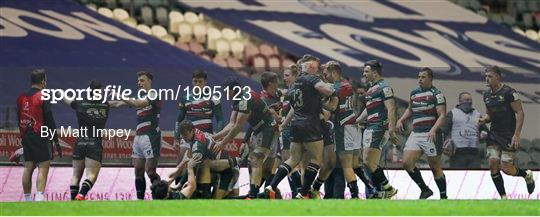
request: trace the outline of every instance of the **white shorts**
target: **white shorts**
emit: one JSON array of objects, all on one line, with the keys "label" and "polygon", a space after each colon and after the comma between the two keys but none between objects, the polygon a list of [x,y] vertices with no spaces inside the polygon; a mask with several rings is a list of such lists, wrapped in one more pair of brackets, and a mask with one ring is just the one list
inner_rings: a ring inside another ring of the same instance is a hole
[{"label": "white shorts", "polygon": [[389,139],[389,134],[387,130],[377,129],[379,130],[369,129],[365,129],[364,132],[362,139],[362,145],[363,149],[371,148],[376,149],[383,150],[381,149],[385,146]]},{"label": "white shorts", "polygon": [[336,150],[339,151],[349,151],[358,150],[361,148],[362,144],[362,138],[361,129],[356,125],[345,125],[339,128],[334,128],[335,136]]},{"label": "white shorts", "polygon": [[[137,135],[134,137],[133,146],[133,150],[132,157],[135,158],[142,158],[147,159],[157,157],[159,157],[159,153],[153,153],[156,152],[156,147],[153,147],[151,143],[150,139],[148,135]],[[158,152],[159,150],[159,146],[157,150]]]},{"label": "white shorts", "polygon": [[406,142],[404,150],[422,150],[427,156],[432,157],[436,156],[438,155],[436,145],[432,142],[428,142],[427,140],[428,136],[427,132],[423,133],[419,133],[411,132],[411,133]]}]

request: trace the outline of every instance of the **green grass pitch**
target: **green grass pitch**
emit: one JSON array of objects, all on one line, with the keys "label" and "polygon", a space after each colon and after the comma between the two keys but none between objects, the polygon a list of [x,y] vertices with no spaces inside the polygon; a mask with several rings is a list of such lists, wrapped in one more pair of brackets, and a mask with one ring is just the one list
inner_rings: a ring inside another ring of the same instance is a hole
[{"label": "green grass pitch", "polygon": [[0,203],[0,215],[244,215],[248,216],[255,215],[333,215],[460,215],[521,215],[536,216],[540,215],[540,203],[536,201],[512,200],[449,200],[443,201],[433,200],[338,200],[220,200],[185,200],[181,201],[122,201],[44,202],[35,203],[19,202],[6,202]]}]

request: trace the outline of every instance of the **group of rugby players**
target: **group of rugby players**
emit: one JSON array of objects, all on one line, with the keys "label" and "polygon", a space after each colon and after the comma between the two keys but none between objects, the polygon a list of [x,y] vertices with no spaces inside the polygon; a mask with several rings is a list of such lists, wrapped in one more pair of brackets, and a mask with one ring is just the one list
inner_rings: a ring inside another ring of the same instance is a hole
[{"label": "group of rugby players", "polygon": [[[229,122],[225,125],[219,99],[200,99],[184,97],[178,104],[174,146],[178,153],[178,167],[162,181],[156,171],[161,145],[161,135],[158,124],[162,101],[146,99],[128,99],[107,102],[63,100],[76,111],[80,126],[104,128],[110,107],[130,106],[137,110],[137,126],[133,146],[133,164],[135,168],[135,185],[138,199],[144,199],[146,188],[145,172],[150,179],[153,199],[260,198],[278,199],[282,196],[277,186],[286,176],[295,199],[320,198],[319,190],[335,168],[341,168],[352,198],[360,198],[357,178],[366,185],[366,198],[391,198],[398,193],[390,184],[379,163],[383,146],[388,142],[399,144],[397,133],[405,133],[406,121],[412,117],[412,130],[405,144],[403,167],[421,190],[420,199],[425,199],[433,195],[433,191],[425,184],[416,163],[422,155],[426,154],[442,199],[446,199],[446,179],[441,167],[442,142],[443,138],[441,127],[446,121],[446,99],[439,89],[433,86],[433,71],[429,68],[421,68],[418,74],[418,87],[410,93],[409,106],[398,120],[393,90],[382,77],[382,64],[376,60],[366,61],[363,70],[363,75],[369,87],[363,96],[365,108],[361,112],[354,109],[356,98],[352,84],[343,77],[340,64],[334,60],[321,64],[319,58],[305,54],[297,63],[289,66],[282,72],[287,90],[280,90],[278,74],[271,72],[262,73],[260,82],[264,90],[258,92],[235,88],[243,86],[237,79],[231,78],[225,81],[224,87],[230,87],[229,97],[250,95],[234,102]],[[515,90],[501,83],[501,71],[497,66],[485,68],[485,77],[489,90],[483,95],[488,113],[478,118],[478,124],[491,123],[487,149],[492,179],[502,199],[506,197],[501,171],[509,175],[524,177],[529,194],[534,191],[534,182],[531,170],[518,169],[513,162],[515,150],[519,148],[520,134],[524,119],[521,103]],[[36,146],[45,142],[37,135],[40,125],[55,127],[48,103],[39,100],[39,90],[45,88],[46,78],[43,71],[32,72],[32,89],[22,94],[18,99],[19,119],[25,162],[23,185],[26,200],[30,200],[31,175],[36,165],[39,165],[38,194],[43,194],[51,154],[46,146]],[[73,156],[73,176],[70,188],[72,200],[83,200],[95,182],[101,166],[102,137],[91,136],[77,140]],[[241,156],[233,157],[224,149],[244,128],[249,123]],[[249,164],[250,190],[246,196],[238,196],[238,178],[242,161]],[[138,88],[150,90],[154,75],[147,72],[138,72]],[[194,86],[205,87],[207,77],[205,71],[196,71],[191,79]],[[85,167],[87,171],[87,178],[80,189],[79,184]],[[102,88],[99,82],[91,81],[90,89]]]}]

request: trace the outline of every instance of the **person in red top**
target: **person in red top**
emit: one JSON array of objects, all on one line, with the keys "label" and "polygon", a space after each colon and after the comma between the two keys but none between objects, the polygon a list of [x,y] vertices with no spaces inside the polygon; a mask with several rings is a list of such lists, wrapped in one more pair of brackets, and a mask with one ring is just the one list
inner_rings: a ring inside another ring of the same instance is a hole
[{"label": "person in red top", "polygon": [[[22,141],[24,160],[24,170],[22,178],[22,182],[25,201],[31,201],[32,175],[35,168],[38,167],[37,186],[37,192],[35,196],[35,201],[43,201],[44,197],[43,194],[47,181],[48,173],[52,156],[51,147],[49,142],[46,138],[40,137],[40,133],[42,126],[51,130],[57,128],[52,114],[50,102],[42,99],[41,90],[46,87],[46,75],[44,70],[34,70],[31,74],[31,88],[25,92],[20,94],[17,100],[17,112],[20,134]],[[55,134],[54,139],[56,149],[60,157],[62,156],[58,141],[58,137]]]}]

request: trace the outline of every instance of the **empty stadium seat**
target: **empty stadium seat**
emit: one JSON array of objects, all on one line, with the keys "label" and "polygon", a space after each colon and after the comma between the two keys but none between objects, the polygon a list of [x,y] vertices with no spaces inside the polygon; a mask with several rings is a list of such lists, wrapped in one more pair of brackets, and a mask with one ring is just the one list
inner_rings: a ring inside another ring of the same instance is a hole
[{"label": "empty stadium seat", "polygon": [[259,47],[260,53],[266,56],[267,57],[269,57],[275,54],[276,54],[275,51],[270,45],[266,44],[261,44]]},{"label": "empty stadium seat", "polygon": [[207,29],[207,42],[206,40],[207,47],[208,49],[215,50],[216,48],[216,41],[220,39],[222,36],[221,31],[217,29],[212,27]]},{"label": "empty stadium seat", "polygon": [[236,68],[234,69],[241,68],[243,66],[241,62],[238,59],[230,57],[228,58],[226,58],[227,64],[230,68]]},{"label": "empty stadium seat", "polygon": [[166,35],[167,35],[167,31],[166,30],[163,26],[158,25],[154,25],[151,27],[152,35],[154,35],[156,37],[160,38]]},{"label": "empty stadium seat", "polygon": [[511,16],[507,14],[506,14],[502,16],[502,23],[510,27],[511,26],[515,25],[516,24],[516,20],[514,16]]},{"label": "empty stadium seat", "polygon": [[160,6],[155,9],[155,11],[156,19],[158,23],[159,24],[165,26],[169,24],[168,21],[168,10],[167,8],[163,6]]},{"label": "empty stadium seat", "polygon": [[207,28],[206,24],[202,22],[197,23],[193,24],[193,34],[197,42],[202,43],[206,42]]},{"label": "empty stadium seat", "polygon": [[195,42],[190,42],[189,45],[190,51],[196,54],[199,54],[203,52],[204,50],[204,48],[202,44]]},{"label": "empty stadium seat", "polygon": [[189,47],[188,43],[182,42],[181,41],[177,41],[175,44],[176,47],[186,51],[190,51],[190,47]]},{"label": "empty stadium seat", "polygon": [[490,14],[490,17],[491,21],[492,21],[499,24],[502,23],[503,19],[501,15],[502,14]]},{"label": "empty stadium seat", "polygon": [[246,44],[244,50],[244,57],[247,58],[251,58],[256,55],[260,53],[259,48],[258,46],[251,44]]},{"label": "empty stadium seat", "polygon": [[289,66],[290,65],[295,64],[295,61],[292,60],[288,58],[283,58],[282,62],[283,68],[285,68]]},{"label": "empty stadium seat", "polygon": [[148,4],[155,7],[162,5],[164,5],[166,2],[166,0],[147,0]]},{"label": "empty stadium seat", "polygon": [[105,0],[106,7],[111,8],[116,8],[117,6],[117,1],[115,0]]},{"label": "empty stadium seat", "polygon": [[145,0],[133,0],[133,7],[138,8],[142,6],[148,2]]},{"label": "empty stadium seat", "polygon": [[527,28],[532,28],[532,27],[534,24],[533,18],[532,14],[528,13],[524,13],[523,15],[522,13],[522,20],[523,24],[527,30]]},{"label": "empty stadium seat", "polygon": [[196,13],[189,11],[184,14],[185,21],[192,24],[199,22],[199,17]]},{"label": "empty stadium seat", "polygon": [[525,31],[526,36],[530,39],[532,40],[536,40],[534,41],[538,40],[539,36],[537,31],[530,29],[529,29]]},{"label": "empty stadium seat", "polygon": [[113,13],[113,18],[117,20],[121,21],[125,20],[129,18],[129,13],[125,10],[121,8],[117,8],[112,11]]},{"label": "empty stadium seat", "polygon": [[109,18],[113,18],[113,13],[109,8],[103,7],[101,7],[96,11],[100,14],[104,16]]},{"label": "empty stadium seat", "polygon": [[123,20],[122,23],[124,23],[124,24],[133,28],[136,28],[137,26],[137,22],[134,18],[130,17],[130,18]]},{"label": "empty stadium seat", "polygon": [[260,73],[267,70],[268,66],[268,62],[265,56],[261,54],[258,54],[253,57],[253,67],[254,67],[256,72]]},{"label": "empty stadium seat", "polygon": [[97,11],[97,7],[96,4],[92,3],[88,3],[87,5],[86,3],[86,7],[90,9],[90,10]]},{"label": "empty stadium seat", "polygon": [[229,28],[224,28],[220,31],[222,32],[222,37],[227,40],[232,41],[236,39],[237,37],[236,32]]},{"label": "empty stadium seat", "polygon": [[277,55],[273,55],[268,58],[268,67],[272,70],[280,69],[282,66],[281,58]]},{"label": "empty stadium seat", "polygon": [[192,25],[186,22],[181,22],[178,24],[178,28],[179,40],[183,42],[187,42],[191,41],[193,32]]},{"label": "empty stadium seat", "polygon": [[154,14],[153,10],[150,6],[146,5],[141,7],[141,18],[144,24],[151,25],[154,23]]},{"label": "empty stadium seat", "polygon": [[225,59],[225,58],[217,56],[213,59],[214,64],[215,63],[223,67],[228,67],[227,62]]},{"label": "empty stadium seat", "polygon": [[119,0],[120,6],[124,9],[128,10],[132,10],[133,8],[133,4],[132,0]]},{"label": "empty stadium seat", "polygon": [[178,33],[178,24],[184,21],[184,17],[183,14],[178,11],[171,11],[168,16],[169,18],[169,31],[173,33]]},{"label": "empty stadium seat", "polygon": [[232,54],[237,58],[242,58],[244,53],[244,47],[245,49],[244,43],[238,40],[237,40],[230,42],[231,50]]},{"label": "empty stadium seat", "polygon": [[175,40],[174,36],[170,35],[171,34],[167,34],[159,38],[162,40],[166,42],[171,45],[174,45],[175,44]]},{"label": "empty stadium seat", "polygon": [[143,24],[139,24],[138,26],[137,24],[137,28],[136,26],[137,30],[138,30],[145,33],[149,35],[152,35],[152,31],[151,31],[150,27],[146,26],[148,25]]},{"label": "empty stadium seat", "polygon": [[228,41],[224,39],[220,39],[216,41],[216,48],[217,56],[224,57],[228,57],[230,52],[230,45]]}]

